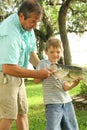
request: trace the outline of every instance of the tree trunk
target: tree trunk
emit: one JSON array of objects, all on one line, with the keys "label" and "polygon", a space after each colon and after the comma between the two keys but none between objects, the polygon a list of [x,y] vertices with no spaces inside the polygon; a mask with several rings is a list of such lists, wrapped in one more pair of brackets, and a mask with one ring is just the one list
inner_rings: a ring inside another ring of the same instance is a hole
[{"label": "tree trunk", "polygon": [[70,65],[72,62],[71,53],[68,39],[66,28],[66,19],[67,11],[69,7],[70,3],[74,0],[66,0],[66,2],[64,2],[60,9],[59,14],[58,20],[59,24],[59,28],[61,40],[63,44],[64,52],[64,60],[65,64]]}]

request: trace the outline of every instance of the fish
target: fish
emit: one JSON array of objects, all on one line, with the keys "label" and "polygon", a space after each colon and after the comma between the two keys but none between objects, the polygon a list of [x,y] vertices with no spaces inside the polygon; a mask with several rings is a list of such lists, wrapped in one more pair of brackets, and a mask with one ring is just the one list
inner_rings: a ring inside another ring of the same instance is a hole
[{"label": "fish", "polygon": [[85,82],[83,83],[87,85],[87,68],[83,67],[80,67],[72,65],[57,64],[52,64],[51,63],[50,68],[52,72],[52,74],[56,79],[60,79],[68,82],[72,82],[78,78],[79,77],[81,77],[83,82]]}]

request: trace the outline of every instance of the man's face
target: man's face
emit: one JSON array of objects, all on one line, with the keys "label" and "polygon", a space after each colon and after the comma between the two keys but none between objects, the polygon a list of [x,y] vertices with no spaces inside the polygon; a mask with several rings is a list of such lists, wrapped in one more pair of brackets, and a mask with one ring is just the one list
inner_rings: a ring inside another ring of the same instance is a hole
[{"label": "man's face", "polygon": [[29,18],[25,19],[23,13],[21,13],[19,17],[20,19],[21,24],[24,30],[28,30],[26,31],[33,29],[31,28],[36,28],[38,24],[40,21],[41,17],[39,15],[38,17],[36,13],[31,13]]}]

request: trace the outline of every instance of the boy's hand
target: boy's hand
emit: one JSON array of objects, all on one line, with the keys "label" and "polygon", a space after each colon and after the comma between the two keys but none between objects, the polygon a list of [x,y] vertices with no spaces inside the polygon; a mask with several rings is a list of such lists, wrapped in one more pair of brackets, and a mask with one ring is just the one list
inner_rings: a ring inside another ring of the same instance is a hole
[{"label": "boy's hand", "polygon": [[73,81],[74,83],[74,85],[78,85],[81,79],[82,81],[82,78],[80,77],[77,78],[77,79]]}]

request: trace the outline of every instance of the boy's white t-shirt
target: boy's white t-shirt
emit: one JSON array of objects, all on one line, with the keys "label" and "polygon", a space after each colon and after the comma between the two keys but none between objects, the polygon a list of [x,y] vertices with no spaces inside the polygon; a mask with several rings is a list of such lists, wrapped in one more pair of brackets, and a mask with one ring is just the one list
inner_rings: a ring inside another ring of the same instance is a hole
[{"label": "boy's white t-shirt", "polygon": [[[67,90],[67,92],[63,90],[62,86],[64,82],[64,81],[57,79],[56,80],[52,74],[51,76],[47,78],[42,81],[43,91],[44,103],[47,104],[51,104],[66,103],[73,101],[72,100],[68,92]],[[44,59],[42,60],[41,60],[36,69],[38,70],[42,68],[49,68],[51,64],[52,63],[48,60]]]}]

